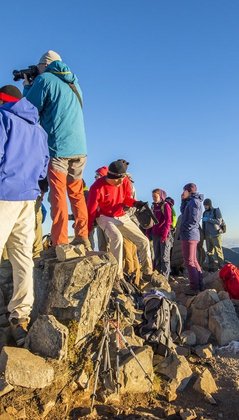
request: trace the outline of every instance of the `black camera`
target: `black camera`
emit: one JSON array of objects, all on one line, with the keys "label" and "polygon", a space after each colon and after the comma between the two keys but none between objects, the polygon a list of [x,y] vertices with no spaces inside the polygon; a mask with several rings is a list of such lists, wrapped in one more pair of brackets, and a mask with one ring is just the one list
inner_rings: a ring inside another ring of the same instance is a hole
[{"label": "black camera", "polygon": [[19,81],[20,79],[24,79],[24,76],[25,74],[29,82],[33,81],[37,76],[39,73],[38,67],[35,65],[31,65],[26,69],[18,70],[14,70],[13,73],[13,80],[15,81]]}]

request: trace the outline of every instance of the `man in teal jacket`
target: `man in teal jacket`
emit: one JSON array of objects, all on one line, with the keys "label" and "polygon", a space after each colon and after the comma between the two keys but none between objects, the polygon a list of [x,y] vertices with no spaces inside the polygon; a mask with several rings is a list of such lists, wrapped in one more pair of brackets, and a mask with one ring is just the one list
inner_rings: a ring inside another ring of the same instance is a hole
[{"label": "man in teal jacket", "polygon": [[86,153],[87,155],[85,132],[82,108],[82,94],[76,76],[72,73],[67,65],[63,63],[60,56],[55,52],[50,50],[41,57],[38,66],[39,74],[30,85],[25,77],[24,96],[34,105],[38,108],[40,117],[40,122],[42,126],[48,134],[48,141],[50,156],[50,162],[48,174],[50,189],[51,214],[53,222],[51,234],[53,246],[68,244],[68,219],[67,194],[69,198],[75,221],[74,227],[75,231],[75,237],[74,244],[83,243],[87,248],[91,248],[88,239],[88,218],[86,205],[84,197],[82,178],[83,172],[86,162]]}]

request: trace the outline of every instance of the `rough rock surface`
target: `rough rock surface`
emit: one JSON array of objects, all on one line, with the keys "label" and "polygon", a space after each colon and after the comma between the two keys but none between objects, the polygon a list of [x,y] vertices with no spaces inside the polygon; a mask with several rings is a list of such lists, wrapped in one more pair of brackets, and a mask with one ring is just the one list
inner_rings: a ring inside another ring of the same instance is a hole
[{"label": "rough rock surface", "polygon": [[[140,393],[150,392],[152,389],[152,385],[149,380],[145,376],[145,374],[133,356],[129,352],[126,348],[120,351],[120,382],[121,386],[120,391],[122,393],[139,393],[139,383],[140,385]],[[153,368],[153,352],[150,346],[146,346],[142,347],[132,347],[142,365],[152,381],[154,377]]]},{"label": "rough rock surface", "polygon": [[29,388],[43,388],[50,385],[54,378],[54,370],[52,366],[46,362],[43,358],[34,355],[27,350],[28,349],[9,347],[4,347],[0,355],[0,370],[4,375],[5,381],[9,384],[13,386],[19,386]]},{"label": "rough rock surface", "polygon": [[196,344],[196,336],[194,332],[189,330],[185,330],[181,335],[182,339],[183,339],[183,343],[184,345],[193,346]]},{"label": "rough rock surface", "polygon": [[38,292],[35,304],[40,314],[53,314],[59,322],[68,322],[74,320],[78,323],[78,330],[76,334],[76,343],[80,343],[85,340],[90,333],[92,333],[96,324],[104,312],[108,303],[110,295],[117,271],[117,263],[114,257],[108,253],[103,253],[99,254],[92,252],[86,257],[81,257],[61,263],[51,260],[46,261],[43,277],[37,287]]},{"label": "rough rock surface", "polygon": [[190,329],[195,333],[196,337],[196,344],[201,345],[208,343],[209,340],[212,333],[209,330],[198,325],[192,325]]},{"label": "rough rock surface", "polygon": [[204,394],[212,394],[217,392],[217,386],[210,372],[206,367],[201,374],[198,377],[193,387],[195,390]]},{"label": "rough rock surface", "polygon": [[177,384],[176,389],[182,391],[187,385],[192,376],[192,371],[185,357],[184,356],[180,356],[176,354],[172,354],[172,355],[166,358],[159,363],[155,368],[156,372],[164,375],[168,378],[172,380]]},{"label": "rough rock surface", "polygon": [[209,310],[209,329],[215,336],[219,345],[223,345],[227,344],[231,341],[235,340],[239,340],[239,320],[232,302],[229,300],[222,300],[212,306]]},{"label": "rough rock surface", "polygon": [[206,344],[208,345],[200,345],[195,347],[194,350],[195,354],[199,357],[203,359],[209,359],[213,357],[213,348],[211,344]]},{"label": "rough rock surface", "polygon": [[7,383],[4,379],[5,378],[0,378],[0,397],[1,397],[6,394],[13,390],[14,388],[13,386]]},{"label": "rough rock surface", "polygon": [[34,323],[30,329],[26,341],[25,345],[28,349],[34,353],[38,354],[43,357],[61,360],[66,358],[67,356],[68,332],[68,328],[57,321],[53,315],[41,315]]}]

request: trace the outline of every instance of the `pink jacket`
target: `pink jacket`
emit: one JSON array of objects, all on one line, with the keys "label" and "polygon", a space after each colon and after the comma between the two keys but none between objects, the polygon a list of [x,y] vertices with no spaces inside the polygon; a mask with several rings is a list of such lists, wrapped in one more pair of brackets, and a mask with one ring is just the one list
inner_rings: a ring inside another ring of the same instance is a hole
[{"label": "pink jacket", "polygon": [[160,236],[161,237],[161,241],[164,242],[167,238],[170,231],[172,220],[172,211],[170,206],[167,202],[163,201],[164,202],[157,203],[153,203],[152,206],[152,210],[158,220],[158,224],[154,225],[151,230],[151,234],[156,236]]}]

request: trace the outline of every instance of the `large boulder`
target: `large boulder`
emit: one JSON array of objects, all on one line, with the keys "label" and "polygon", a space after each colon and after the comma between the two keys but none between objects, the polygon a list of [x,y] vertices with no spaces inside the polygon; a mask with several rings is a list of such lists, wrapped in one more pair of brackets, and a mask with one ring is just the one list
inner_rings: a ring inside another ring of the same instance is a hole
[{"label": "large boulder", "polygon": [[137,359],[139,360],[151,381],[147,378],[143,370],[140,366],[136,359],[130,354],[128,349],[124,349],[120,351],[120,377],[119,381],[121,385],[120,390],[121,393],[146,393],[152,391],[152,384],[154,376],[153,369],[153,352],[150,346],[144,346],[142,347],[133,347],[133,350],[136,354]]},{"label": "large boulder", "polygon": [[205,328],[208,328],[209,315],[209,308],[216,303],[219,302],[219,298],[216,291],[214,290],[205,290],[189,300],[187,304],[188,304],[188,311],[191,325],[195,324]]},{"label": "large boulder", "polygon": [[4,347],[1,352],[0,357],[0,372],[2,373],[7,384],[14,386],[19,386],[33,389],[38,388],[43,388],[47,386],[51,385],[54,378],[54,371],[53,367],[42,358],[31,353],[27,349],[10,347]]},{"label": "large boulder", "polygon": [[68,328],[57,321],[53,315],[41,315],[34,323],[31,328],[26,339],[25,346],[31,351],[41,356],[46,358],[50,358],[59,360],[65,359],[67,356],[68,332]]},{"label": "large boulder", "polygon": [[210,331],[213,333],[216,338],[219,345],[224,345],[234,340],[236,341],[239,340],[239,320],[232,302],[229,299],[220,301],[211,307],[209,309],[209,322],[208,326]]},{"label": "large boulder", "polygon": [[154,366],[155,372],[163,375],[170,379],[174,386],[175,390],[179,390],[181,391],[185,388],[192,377],[193,373],[185,357],[175,354],[173,354],[162,360],[158,365]]},{"label": "large boulder", "polygon": [[55,260],[46,260],[42,278],[36,278],[35,284],[36,296],[33,312],[36,315],[41,314],[54,315],[59,322],[66,323],[75,321],[78,326],[75,335],[75,343],[81,344],[93,331],[96,324],[106,309],[117,272],[117,263],[113,255],[106,253],[97,253],[91,252],[88,256],[77,258],[63,262],[58,262]]}]

